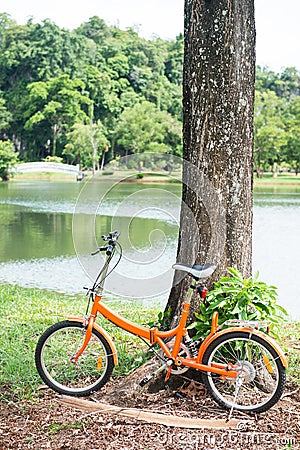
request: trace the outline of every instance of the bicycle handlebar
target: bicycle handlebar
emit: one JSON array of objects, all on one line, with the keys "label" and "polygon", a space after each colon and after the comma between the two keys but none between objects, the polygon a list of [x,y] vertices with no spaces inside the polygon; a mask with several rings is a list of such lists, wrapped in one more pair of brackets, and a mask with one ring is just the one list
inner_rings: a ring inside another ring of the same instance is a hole
[{"label": "bicycle handlebar", "polygon": [[102,251],[106,251],[107,250],[107,246],[104,246],[100,247],[95,251],[90,254],[93,256]]},{"label": "bicycle handlebar", "polygon": [[108,241],[108,245],[99,247],[96,251],[92,252],[91,255],[93,256],[100,252],[105,251],[107,256],[111,256],[116,245],[118,239],[120,235],[120,232],[116,231],[108,233],[108,236],[104,235],[102,235],[102,239],[105,241]]},{"label": "bicycle handlebar", "polygon": [[[110,232],[108,236],[102,235],[102,239],[105,241],[111,241],[116,242],[118,239],[120,235],[120,232],[116,231],[112,232]],[[109,243],[110,245],[110,242]]]}]

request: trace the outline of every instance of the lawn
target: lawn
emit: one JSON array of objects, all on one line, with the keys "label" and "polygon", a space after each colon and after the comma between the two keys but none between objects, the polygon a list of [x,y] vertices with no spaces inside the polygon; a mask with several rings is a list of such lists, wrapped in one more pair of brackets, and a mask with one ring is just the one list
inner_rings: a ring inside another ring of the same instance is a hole
[{"label": "lawn", "polygon": [[[1,366],[0,375],[1,397],[6,398],[15,397],[20,398],[31,397],[41,383],[34,364],[34,353],[36,344],[39,337],[49,326],[65,318],[69,315],[82,317],[85,313],[87,298],[83,296],[69,296],[37,289],[23,288],[7,285],[0,285],[0,314],[2,318],[2,325],[0,345],[0,358]],[[127,375],[145,360],[146,345],[139,339],[115,327],[105,320],[99,317],[97,321],[110,333],[118,349],[119,364],[114,368],[113,376]],[[134,320],[141,324],[146,324],[154,320],[158,313],[158,307],[149,307],[137,302],[133,303],[116,301],[110,301],[110,306],[124,316],[132,320],[134,310]]]},{"label": "lawn", "polygon": [[[37,341],[42,332],[46,330],[52,324],[64,319],[69,315],[75,315],[84,316],[86,307],[86,296],[69,296],[37,289],[23,288],[7,285],[0,285],[0,312],[2,319],[2,325],[0,347],[0,355],[1,363],[0,378],[1,394],[2,400],[13,398],[17,399],[28,398],[33,396],[41,382],[34,365],[34,352]],[[99,317],[98,321],[111,335],[117,347],[119,359],[119,365],[114,368],[113,376],[118,377],[127,375],[142,363],[145,359],[145,353],[147,346],[139,339],[115,327],[105,320]],[[289,381],[300,383],[299,365],[300,341],[300,324],[296,322],[282,324],[280,335],[280,342],[288,357],[289,362],[288,375]],[[130,302],[110,301],[110,306],[124,316],[141,324],[147,324],[156,320],[160,307],[147,305],[137,302]]]}]

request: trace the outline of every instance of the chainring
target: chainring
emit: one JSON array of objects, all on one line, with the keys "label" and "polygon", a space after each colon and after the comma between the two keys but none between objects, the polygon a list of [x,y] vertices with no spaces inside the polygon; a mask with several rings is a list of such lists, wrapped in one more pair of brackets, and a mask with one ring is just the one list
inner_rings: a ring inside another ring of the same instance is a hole
[{"label": "chainring", "polygon": [[[190,350],[187,347],[187,346],[182,343],[180,345],[180,349],[178,355],[179,358],[190,358],[191,356]],[[173,365],[171,370],[171,374],[177,375],[181,375],[189,370],[189,367],[185,366],[177,366]],[[167,346],[172,353],[175,339],[173,339],[165,344],[167,345]],[[161,348],[158,352],[158,356],[163,360],[167,360],[167,358],[165,354]]]}]

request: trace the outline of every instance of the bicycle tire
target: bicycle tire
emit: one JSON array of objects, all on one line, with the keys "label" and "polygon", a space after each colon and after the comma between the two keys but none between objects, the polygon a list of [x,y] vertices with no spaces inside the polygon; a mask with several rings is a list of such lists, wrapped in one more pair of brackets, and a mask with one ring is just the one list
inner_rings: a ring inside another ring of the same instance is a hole
[{"label": "bicycle tire", "polygon": [[281,396],[284,389],[286,377],[286,372],[279,355],[273,347],[265,340],[261,337],[254,334],[250,335],[246,332],[229,332],[218,337],[208,346],[203,356],[202,362],[206,365],[211,365],[214,363],[221,363],[234,368],[239,372],[243,381],[238,392],[237,398],[235,400],[236,379],[223,377],[211,372],[202,372],[202,378],[203,382],[208,392],[217,403],[224,408],[229,409],[233,408],[245,412],[261,413],[267,410],[277,403]]},{"label": "bicycle tire", "polygon": [[109,380],[114,367],[113,350],[105,338],[93,327],[91,338],[86,348],[76,363],[72,362],[72,358],[83,344],[86,330],[81,322],[71,321],[66,320],[55,324],[48,328],[42,335],[37,344],[35,354],[35,362],[37,370],[42,379],[50,388],[59,393],[74,396],[87,396],[103,387],[105,383]]}]

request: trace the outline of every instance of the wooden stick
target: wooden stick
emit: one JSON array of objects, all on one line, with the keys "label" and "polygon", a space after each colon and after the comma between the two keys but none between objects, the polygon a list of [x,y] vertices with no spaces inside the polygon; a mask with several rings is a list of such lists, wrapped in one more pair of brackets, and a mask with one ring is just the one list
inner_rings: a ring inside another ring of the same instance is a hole
[{"label": "wooden stick", "polygon": [[65,406],[72,407],[92,412],[96,412],[123,416],[150,423],[160,424],[172,427],[196,429],[204,428],[211,429],[237,429],[239,425],[242,421],[237,419],[231,419],[229,422],[224,419],[195,419],[162,414],[160,413],[154,413],[134,408],[124,408],[103,403],[99,403],[74,397],[66,396],[61,396],[61,403]]}]

